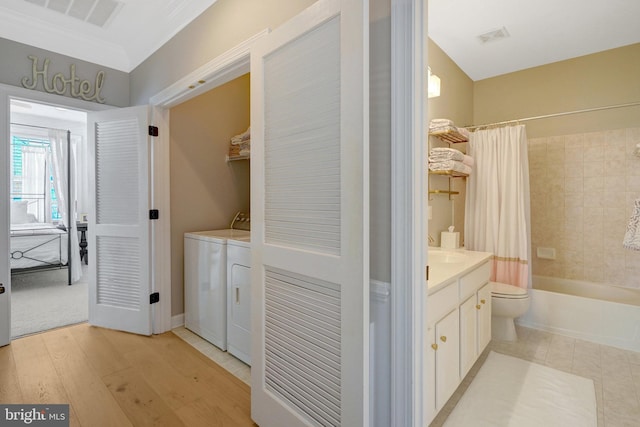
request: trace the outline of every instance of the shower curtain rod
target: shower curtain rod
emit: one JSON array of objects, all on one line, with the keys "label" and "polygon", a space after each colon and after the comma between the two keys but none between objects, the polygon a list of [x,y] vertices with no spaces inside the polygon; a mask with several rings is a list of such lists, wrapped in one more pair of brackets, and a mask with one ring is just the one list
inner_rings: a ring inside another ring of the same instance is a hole
[{"label": "shower curtain rod", "polygon": [[640,106],[640,102],[631,102],[633,103],[619,104],[592,108],[579,110],[542,115],[510,120],[487,124],[480,125],[464,126],[467,130],[476,130],[479,128],[504,125],[521,122],[549,118],[582,113],[593,112],[602,110],[622,108],[627,107]]},{"label": "shower curtain rod", "polygon": [[41,126],[26,124],[18,123],[14,122],[10,122],[10,125],[14,125],[28,127],[41,129],[52,130],[65,131],[65,132],[69,131],[68,129],[52,128],[54,127]]}]

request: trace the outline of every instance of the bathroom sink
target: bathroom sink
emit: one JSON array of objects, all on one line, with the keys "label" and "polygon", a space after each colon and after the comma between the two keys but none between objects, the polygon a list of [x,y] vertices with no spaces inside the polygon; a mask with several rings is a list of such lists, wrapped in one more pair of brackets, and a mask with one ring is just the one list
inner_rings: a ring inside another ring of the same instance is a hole
[{"label": "bathroom sink", "polygon": [[430,263],[437,264],[442,263],[447,264],[451,264],[460,263],[464,262],[467,258],[464,254],[460,254],[455,252],[445,251],[434,251],[429,251],[429,259]]}]

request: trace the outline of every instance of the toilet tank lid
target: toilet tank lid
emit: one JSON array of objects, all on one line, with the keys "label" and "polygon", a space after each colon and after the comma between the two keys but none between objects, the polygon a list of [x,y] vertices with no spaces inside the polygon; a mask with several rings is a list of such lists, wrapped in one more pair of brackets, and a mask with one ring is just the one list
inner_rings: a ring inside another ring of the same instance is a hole
[{"label": "toilet tank lid", "polygon": [[503,283],[495,282],[491,282],[491,290],[493,294],[505,295],[512,296],[522,296],[527,295],[527,290],[519,287]]}]

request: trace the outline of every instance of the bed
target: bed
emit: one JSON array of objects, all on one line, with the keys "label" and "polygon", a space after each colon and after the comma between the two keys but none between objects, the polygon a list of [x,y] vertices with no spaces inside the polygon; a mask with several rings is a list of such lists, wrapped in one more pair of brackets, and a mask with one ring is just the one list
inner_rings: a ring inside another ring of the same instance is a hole
[{"label": "bed", "polygon": [[12,272],[24,272],[42,268],[63,267],[67,265],[69,235],[65,228],[52,223],[38,222],[35,215],[27,212],[29,202],[13,200],[11,205],[10,250],[10,267]]}]

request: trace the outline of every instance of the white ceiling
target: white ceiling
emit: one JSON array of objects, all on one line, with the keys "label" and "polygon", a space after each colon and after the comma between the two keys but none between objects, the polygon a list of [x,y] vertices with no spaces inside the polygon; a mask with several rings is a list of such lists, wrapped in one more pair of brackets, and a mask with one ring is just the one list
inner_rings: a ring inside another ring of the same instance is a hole
[{"label": "white ceiling", "polygon": [[[640,42],[640,0],[429,0],[429,35],[474,81],[519,70]],[[217,0],[3,0],[0,4],[0,37],[13,40],[127,72],[132,70]],[[93,3],[114,12],[102,27],[90,21],[100,22],[89,15],[86,21],[68,15],[79,16],[89,6],[98,9]],[[477,36],[505,27],[510,37],[481,44]]]},{"label": "white ceiling", "polygon": [[[432,40],[474,81],[524,69],[640,42],[640,0],[429,0],[428,31]],[[483,44],[479,41],[478,36],[505,27],[511,37],[494,40]]]},{"label": "white ceiling", "polygon": [[[0,4],[0,37],[12,40],[126,72],[131,71],[217,0],[2,0]],[[101,26],[103,17],[107,17],[114,5],[113,15]],[[90,12],[86,19],[76,18],[86,14],[82,12]]]}]

